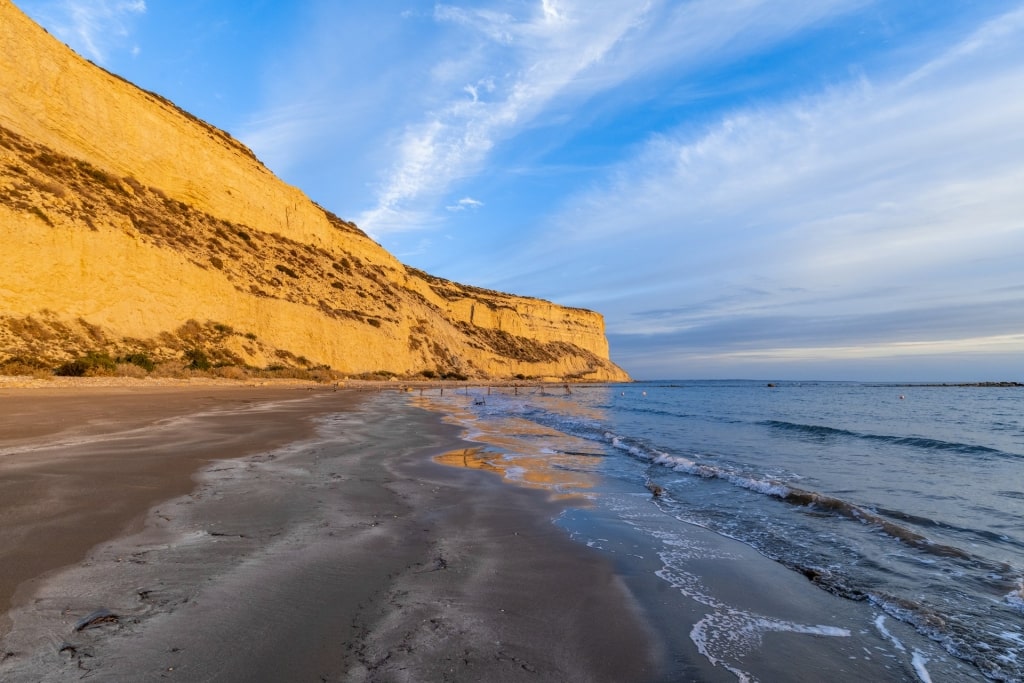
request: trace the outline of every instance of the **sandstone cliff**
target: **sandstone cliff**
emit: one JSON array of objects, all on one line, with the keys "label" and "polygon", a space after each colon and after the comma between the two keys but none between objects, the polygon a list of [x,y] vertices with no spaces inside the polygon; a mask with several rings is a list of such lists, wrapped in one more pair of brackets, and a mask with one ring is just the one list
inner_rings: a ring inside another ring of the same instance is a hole
[{"label": "sandstone cliff", "polygon": [[0,343],[0,367],[49,367],[85,354],[195,365],[197,359],[224,367],[330,368],[346,375],[381,372],[405,376],[434,374],[488,378],[534,377],[624,381],[628,376],[610,361],[601,315],[544,301],[455,284],[402,265],[354,225],[335,216],[274,176],[243,144],[165,101],[87,62],[35,25],[7,0],[0,0]]}]

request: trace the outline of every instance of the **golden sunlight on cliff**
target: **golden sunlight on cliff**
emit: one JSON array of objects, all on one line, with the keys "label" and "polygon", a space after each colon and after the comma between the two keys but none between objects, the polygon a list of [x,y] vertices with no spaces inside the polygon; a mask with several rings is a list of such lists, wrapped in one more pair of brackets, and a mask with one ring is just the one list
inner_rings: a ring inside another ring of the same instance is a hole
[{"label": "golden sunlight on cliff", "polygon": [[341,220],[274,176],[243,144],[165,101],[87,62],[35,25],[7,0],[0,0],[0,211],[0,369],[49,368],[82,357],[121,359],[144,356],[154,363],[194,364],[198,353],[218,367],[285,367],[353,374],[380,373],[399,376],[627,380],[627,375],[609,360],[603,320],[597,313],[453,283],[404,266],[350,222]]}]

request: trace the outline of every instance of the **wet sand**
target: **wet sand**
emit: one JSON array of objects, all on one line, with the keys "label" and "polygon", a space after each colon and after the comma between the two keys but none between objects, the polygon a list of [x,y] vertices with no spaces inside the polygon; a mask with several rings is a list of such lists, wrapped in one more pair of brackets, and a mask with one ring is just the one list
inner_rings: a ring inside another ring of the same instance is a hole
[{"label": "wet sand", "polygon": [[[303,410],[294,403],[307,397],[293,388],[271,389],[204,387],[200,389],[163,388],[155,391],[108,388],[78,388],[71,390],[3,391],[0,395],[0,573],[0,605],[10,605],[17,587],[49,571],[82,559],[91,547],[140,524],[147,509],[160,501],[194,489],[193,473],[212,459],[291,441],[312,430]],[[247,408],[276,404],[272,419],[253,421]],[[0,636],[9,626],[0,620]],[[31,583],[22,590],[32,591]]]},{"label": "wet sand", "polygon": [[[496,680],[585,681],[656,680],[664,677],[664,656],[621,577],[606,558],[578,543],[550,521],[562,508],[538,491],[509,486],[492,473],[446,467],[430,457],[463,447],[454,428],[392,394],[378,395],[325,389],[204,387],[0,392],[0,603],[9,609],[0,626],[0,679],[7,681],[288,680],[303,681]],[[75,625],[101,607],[116,615],[78,630]]]}]

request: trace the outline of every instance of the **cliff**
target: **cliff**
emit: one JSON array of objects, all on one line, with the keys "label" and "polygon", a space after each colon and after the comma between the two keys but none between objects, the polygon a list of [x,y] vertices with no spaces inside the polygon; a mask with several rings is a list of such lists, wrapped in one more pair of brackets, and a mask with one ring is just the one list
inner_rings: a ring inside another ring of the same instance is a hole
[{"label": "cliff", "polygon": [[197,357],[221,367],[329,368],[344,374],[448,375],[487,378],[540,377],[549,379],[626,380],[627,375],[610,361],[601,315],[540,300],[455,284],[403,265],[351,223],[340,219],[273,175],[243,144],[165,101],[87,62],[38,27],[7,0],[0,0],[0,297],[0,366],[45,368],[88,354],[196,366]]}]

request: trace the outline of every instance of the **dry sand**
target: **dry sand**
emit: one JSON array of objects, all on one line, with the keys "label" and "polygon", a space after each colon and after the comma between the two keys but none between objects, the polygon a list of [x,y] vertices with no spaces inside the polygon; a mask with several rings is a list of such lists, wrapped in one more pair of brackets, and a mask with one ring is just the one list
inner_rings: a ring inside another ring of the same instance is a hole
[{"label": "dry sand", "polygon": [[[10,607],[0,626],[0,680],[207,681],[437,681],[441,680],[642,681],[661,677],[652,636],[608,560],[569,539],[550,519],[560,510],[540,492],[505,485],[492,473],[444,467],[429,456],[464,447],[452,427],[392,394],[372,394],[318,387],[150,387],[144,386],[36,390],[0,388],[0,603]],[[115,615],[79,631],[75,625],[100,607]]]}]

